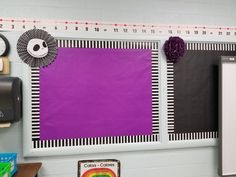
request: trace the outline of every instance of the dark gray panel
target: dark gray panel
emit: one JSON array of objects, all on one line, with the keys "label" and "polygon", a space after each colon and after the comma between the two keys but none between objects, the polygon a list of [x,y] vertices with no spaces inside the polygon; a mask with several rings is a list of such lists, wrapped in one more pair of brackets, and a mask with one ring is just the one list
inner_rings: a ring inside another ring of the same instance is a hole
[{"label": "dark gray panel", "polygon": [[231,56],[236,54],[236,52],[232,51],[224,51],[192,50],[188,50],[186,54],[181,61],[174,65],[174,129],[174,133],[182,133],[203,132],[218,131],[218,65],[220,56]]}]

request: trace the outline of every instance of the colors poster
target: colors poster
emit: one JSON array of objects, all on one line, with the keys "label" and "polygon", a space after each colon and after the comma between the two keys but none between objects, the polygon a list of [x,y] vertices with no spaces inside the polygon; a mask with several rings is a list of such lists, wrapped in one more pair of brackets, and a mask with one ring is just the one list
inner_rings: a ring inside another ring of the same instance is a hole
[{"label": "colors poster", "polygon": [[107,159],[109,160],[87,160],[79,161],[78,164],[78,177],[120,177],[120,162],[117,160],[111,159]]}]

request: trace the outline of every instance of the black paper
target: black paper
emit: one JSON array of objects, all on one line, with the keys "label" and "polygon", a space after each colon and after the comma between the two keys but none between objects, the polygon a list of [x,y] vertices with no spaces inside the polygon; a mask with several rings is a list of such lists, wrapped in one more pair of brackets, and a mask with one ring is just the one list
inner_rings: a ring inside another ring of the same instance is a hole
[{"label": "black paper", "polygon": [[174,113],[175,117],[174,124],[174,133],[181,133],[202,132],[217,131],[218,129],[218,67],[220,56],[232,56],[236,55],[236,52],[228,51],[210,51],[188,50],[183,58],[179,62],[174,65]]}]

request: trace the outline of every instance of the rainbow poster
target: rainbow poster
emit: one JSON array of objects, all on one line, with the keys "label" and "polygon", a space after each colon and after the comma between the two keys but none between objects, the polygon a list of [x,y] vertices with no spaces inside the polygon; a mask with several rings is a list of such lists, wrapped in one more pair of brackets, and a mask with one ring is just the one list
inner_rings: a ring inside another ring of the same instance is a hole
[{"label": "rainbow poster", "polygon": [[111,159],[107,159],[109,160],[83,160],[78,162],[78,177],[120,177],[120,162],[117,160]]}]

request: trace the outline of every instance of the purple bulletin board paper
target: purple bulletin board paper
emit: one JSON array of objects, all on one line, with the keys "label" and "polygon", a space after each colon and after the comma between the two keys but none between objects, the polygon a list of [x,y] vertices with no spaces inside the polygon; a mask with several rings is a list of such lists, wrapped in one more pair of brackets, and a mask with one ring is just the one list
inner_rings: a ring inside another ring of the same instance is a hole
[{"label": "purple bulletin board paper", "polygon": [[43,140],[81,138],[104,137],[117,136],[146,135],[152,134],[152,83],[151,76],[152,72],[151,59],[151,50],[145,49],[105,49],[83,48],[59,48],[57,57],[54,63],[47,67],[40,69],[40,139]]}]

